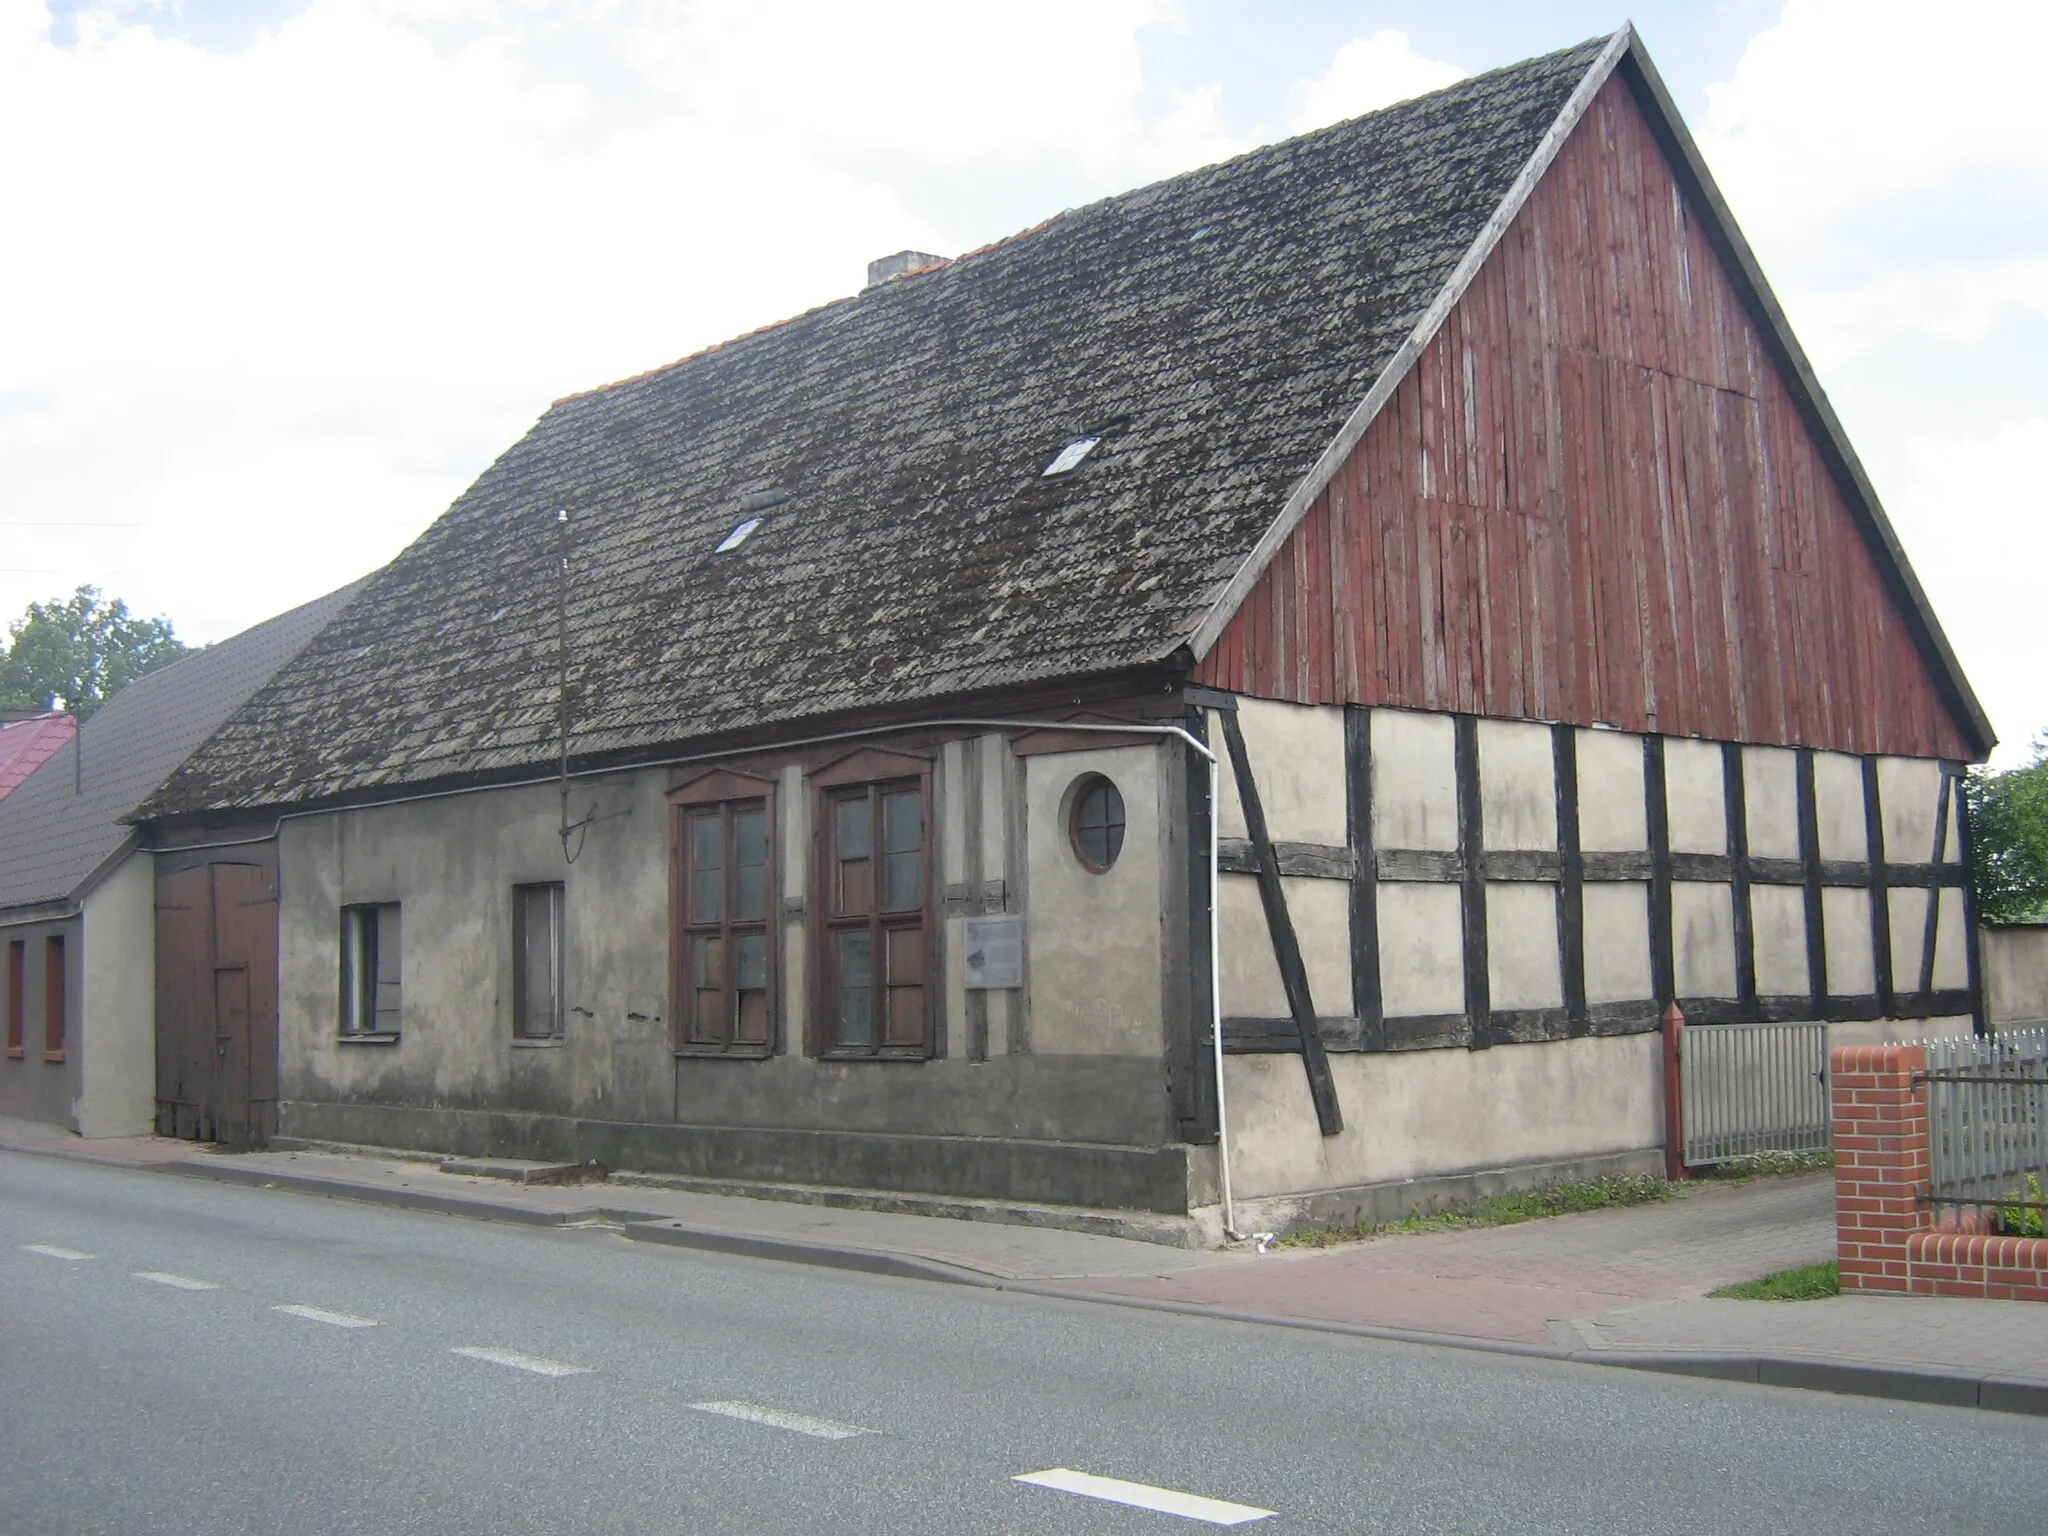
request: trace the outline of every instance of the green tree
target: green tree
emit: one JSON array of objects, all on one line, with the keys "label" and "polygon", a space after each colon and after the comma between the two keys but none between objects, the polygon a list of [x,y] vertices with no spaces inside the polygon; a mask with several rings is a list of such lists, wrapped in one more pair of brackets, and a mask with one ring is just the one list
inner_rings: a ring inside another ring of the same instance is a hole
[{"label": "green tree", "polygon": [[188,654],[188,648],[176,639],[166,618],[132,618],[123,600],[105,600],[94,586],[83,585],[67,600],[30,604],[22,618],[9,626],[9,643],[0,658],[0,708],[39,709],[65,708],[82,721],[129,681]]},{"label": "green tree", "polygon": [[1964,788],[1974,864],[1975,891],[1980,919],[1994,923],[2048,921],[2048,731],[2034,740],[2029,764],[1997,773],[1979,767],[1969,771]]}]

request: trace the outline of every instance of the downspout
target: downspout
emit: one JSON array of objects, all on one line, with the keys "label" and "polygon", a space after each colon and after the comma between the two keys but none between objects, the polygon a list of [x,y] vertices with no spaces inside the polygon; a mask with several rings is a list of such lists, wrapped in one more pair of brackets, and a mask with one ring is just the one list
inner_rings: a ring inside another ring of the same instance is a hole
[{"label": "downspout", "polygon": [[1042,730],[1119,735],[1147,735],[1178,738],[1207,761],[1209,774],[1209,886],[1211,1034],[1216,1086],[1219,1172],[1224,1233],[1233,1242],[1247,1239],[1235,1229],[1223,1071],[1222,1014],[1220,951],[1220,760],[1210,747],[1183,727],[1139,723],[1107,724],[1037,720],[957,718],[921,721],[820,735],[716,752],[592,770],[568,771],[565,751],[559,777],[474,786],[396,797],[357,807],[323,807],[280,813],[267,836],[176,846],[179,852],[247,845],[275,840],[285,821],[353,809],[365,809],[551,783],[565,787],[572,778],[610,776],[663,767],[674,767],[871,737],[937,729]]}]

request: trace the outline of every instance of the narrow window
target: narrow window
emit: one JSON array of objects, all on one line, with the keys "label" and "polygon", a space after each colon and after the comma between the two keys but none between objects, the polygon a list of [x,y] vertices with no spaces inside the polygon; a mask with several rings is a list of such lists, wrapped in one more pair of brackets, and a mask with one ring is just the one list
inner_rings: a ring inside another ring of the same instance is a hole
[{"label": "narrow window", "polygon": [[5,1046],[7,1057],[18,1059],[24,1056],[26,973],[26,943],[22,939],[9,942],[6,984],[6,1025]]},{"label": "narrow window", "polygon": [[771,888],[770,801],[765,797],[679,806],[676,848],[679,924],[677,964],[678,1049],[696,1053],[768,1054],[773,1045],[770,975],[769,893]]},{"label": "narrow window", "polygon": [[822,1049],[836,1055],[925,1055],[930,1044],[925,794],[919,781],[861,785],[829,791],[824,798],[826,852],[820,905],[823,919],[825,974]]},{"label": "narrow window", "polygon": [[514,1028],[518,1038],[543,1039],[560,1037],[564,1032],[563,953],[564,886],[558,882],[514,887]]},{"label": "narrow window", "polygon": [[345,1036],[397,1036],[401,1021],[400,960],[400,906],[395,903],[343,907],[341,1029]]},{"label": "narrow window", "polygon": [[1121,794],[1110,780],[1099,775],[1090,775],[1079,781],[1073,796],[1069,827],[1071,843],[1080,862],[1092,873],[1104,873],[1115,863],[1123,845],[1125,826],[1125,812]]},{"label": "narrow window", "polygon": [[44,1060],[59,1061],[64,1060],[66,994],[65,939],[58,935],[50,935],[45,942],[44,1007]]}]

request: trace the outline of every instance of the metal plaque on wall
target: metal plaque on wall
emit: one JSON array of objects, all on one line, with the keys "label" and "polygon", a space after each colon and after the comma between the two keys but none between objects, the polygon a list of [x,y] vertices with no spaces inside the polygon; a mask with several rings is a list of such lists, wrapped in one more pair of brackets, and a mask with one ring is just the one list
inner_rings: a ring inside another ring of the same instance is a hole
[{"label": "metal plaque on wall", "polygon": [[964,924],[965,987],[971,990],[1022,988],[1023,982],[1023,917],[1011,915],[966,918]]}]

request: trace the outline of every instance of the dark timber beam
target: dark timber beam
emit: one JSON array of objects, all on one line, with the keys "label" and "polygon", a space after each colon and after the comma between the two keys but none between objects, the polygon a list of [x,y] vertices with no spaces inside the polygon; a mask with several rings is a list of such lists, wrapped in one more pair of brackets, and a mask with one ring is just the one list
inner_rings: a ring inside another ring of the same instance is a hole
[{"label": "dark timber beam", "polygon": [[1485,1049],[1494,1043],[1491,1012],[1486,880],[1483,858],[1483,821],[1476,716],[1454,715],[1454,756],[1458,821],[1465,1005],[1470,1049]]},{"label": "dark timber beam", "polygon": [[1354,1012],[1359,1022],[1363,1049],[1378,1051],[1386,1048],[1377,915],[1377,863],[1373,808],[1371,710],[1361,706],[1346,706],[1345,725],[1347,842],[1355,860],[1349,907],[1350,954]]},{"label": "dark timber beam", "polygon": [[1258,862],[1258,887],[1288,1005],[1301,1045],[1307,1077],[1323,1135],[1336,1135],[1344,1128],[1336,1092],[1281,879],[1281,875],[1236,712],[1219,712],[1245,821]]}]

